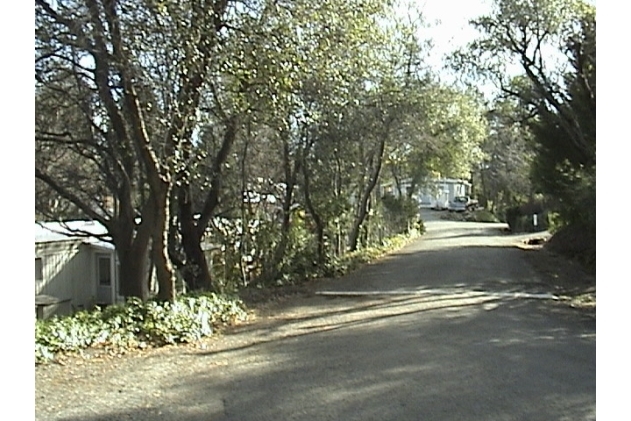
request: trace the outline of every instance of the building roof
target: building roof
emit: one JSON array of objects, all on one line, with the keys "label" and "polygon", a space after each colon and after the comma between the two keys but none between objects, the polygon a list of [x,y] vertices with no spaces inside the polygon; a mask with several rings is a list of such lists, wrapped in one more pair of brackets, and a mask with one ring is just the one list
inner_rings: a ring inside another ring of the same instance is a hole
[{"label": "building roof", "polygon": [[84,243],[109,249],[115,249],[112,243],[103,240],[108,238],[106,229],[103,225],[96,221],[76,220],[78,221],[54,222],[35,222],[35,243],[50,243],[54,242],[78,240]]}]

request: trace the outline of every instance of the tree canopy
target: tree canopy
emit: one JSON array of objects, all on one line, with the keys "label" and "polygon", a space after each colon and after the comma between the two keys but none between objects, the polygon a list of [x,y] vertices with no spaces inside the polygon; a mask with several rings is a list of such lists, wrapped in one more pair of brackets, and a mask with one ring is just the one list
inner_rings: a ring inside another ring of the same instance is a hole
[{"label": "tree canopy", "polygon": [[348,252],[374,243],[409,227],[410,223],[388,224],[388,212],[409,207],[382,200],[380,185],[409,179],[418,186],[431,174],[468,178],[481,161],[488,125],[479,96],[441,83],[423,64],[428,45],[417,38],[423,19],[404,20],[389,0],[270,1],[196,0],[185,2],[166,0],[36,0],[35,62],[36,84],[36,214],[45,219],[89,218],[103,223],[119,255],[122,295],[148,298],[147,267],[157,271],[159,299],[173,300],[179,282],[191,289],[222,291],[255,282],[276,282],[289,272],[326,271],[327,262]]},{"label": "tree canopy", "polygon": [[[531,179],[537,191],[545,194],[566,223],[576,223],[595,228],[596,119],[596,14],[594,5],[578,0],[496,0],[491,14],[471,22],[483,35],[453,57],[453,65],[467,71],[478,80],[491,81],[500,89],[502,96],[519,102],[513,115],[528,132],[523,134],[524,138],[530,138],[534,155],[531,168]],[[510,69],[521,69],[518,75]]]}]

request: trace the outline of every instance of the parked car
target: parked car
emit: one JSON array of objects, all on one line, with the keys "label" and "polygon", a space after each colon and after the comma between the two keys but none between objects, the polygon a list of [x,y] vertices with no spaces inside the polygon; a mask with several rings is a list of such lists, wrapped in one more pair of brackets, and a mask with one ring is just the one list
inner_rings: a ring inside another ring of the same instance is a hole
[{"label": "parked car", "polygon": [[474,200],[467,196],[458,196],[449,201],[448,210],[451,212],[457,212],[472,211],[476,209],[478,205],[478,201]]}]

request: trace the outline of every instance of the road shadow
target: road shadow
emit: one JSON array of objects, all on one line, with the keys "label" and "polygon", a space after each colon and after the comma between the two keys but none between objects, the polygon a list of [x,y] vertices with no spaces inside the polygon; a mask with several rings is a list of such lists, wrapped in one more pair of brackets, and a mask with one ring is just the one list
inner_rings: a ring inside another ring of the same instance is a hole
[{"label": "road shadow", "polygon": [[292,335],[279,335],[215,352],[199,352],[178,356],[179,365],[195,368],[192,373],[175,377],[161,387],[161,399],[147,399],[146,408],[123,406],[114,411],[93,416],[58,418],[65,421],[148,420],[178,420],[191,421],[214,420],[376,420],[380,419],[419,420],[471,419],[492,420],[595,419],[595,321],[587,319],[576,320],[560,308],[551,312],[550,307],[538,301],[508,300],[464,304],[460,299],[450,304],[438,301],[427,309],[418,297],[376,304],[383,313],[348,320],[323,316],[304,328],[303,320],[290,322]]},{"label": "road shadow", "polygon": [[431,288],[453,288],[496,291],[501,290],[518,290],[548,292],[548,286],[522,257],[522,251],[516,248],[488,246],[460,246],[446,249],[430,250],[431,249],[408,250],[403,253],[395,254],[363,267],[342,278],[322,280],[311,284],[311,289],[350,291],[415,291]]}]

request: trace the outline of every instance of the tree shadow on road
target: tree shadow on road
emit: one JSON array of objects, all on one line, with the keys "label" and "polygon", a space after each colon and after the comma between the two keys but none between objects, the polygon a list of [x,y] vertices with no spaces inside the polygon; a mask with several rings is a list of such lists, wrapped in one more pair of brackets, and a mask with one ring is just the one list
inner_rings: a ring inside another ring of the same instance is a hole
[{"label": "tree shadow on road", "polygon": [[[469,302],[462,298],[428,300],[422,297],[408,297],[372,303],[351,313],[323,313],[320,318],[284,321],[287,331],[254,337],[252,342],[214,352],[201,351],[180,356],[182,365],[195,368],[191,374],[181,376],[162,386],[165,397],[147,401],[148,408],[122,408],[109,414],[61,419],[68,421],[145,420],[289,420],[294,419],[323,420],[327,419],[352,420],[383,419],[412,420],[476,419],[493,420],[590,419],[595,410],[595,322],[588,319],[577,320],[560,307],[553,310],[543,302],[528,300],[500,300]],[[236,333],[247,336],[253,332]]]},{"label": "tree shadow on road", "polygon": [[[210,339],[204,342],[206,349],[182,348],[140,359],[132,382],[151,382],[151,368],[157,361],[175,368],[177,375],[170,376],[157,387],[160,397],[145,396],[142,405],[121,400],[117,411],[97,409],[100,414],[55,418],[64,421],[149,420],[355,420],[384,419],[413,420],[476,419],[490,420],[595,419],[595,319],[556,301],[498,297],[497,293],[513,291],[554,292],[554,276],[545,277],[529,258],[537,255],[515,248],[477,243],[483,236],[463,234],[464,244],[447,244],[432,250],[415,244],[344,277],[312,282],[285,300],[260,306],[261,321],[228,329],[221,340]],[[380,292],[384,294],[329,298],[313,295],[323,290],[347,292]],[[85,397],[67,404],[89,406],[93,397]],[[557,272],[557,277],[574,277],[573,273]],[[186,368],[186,374],[177,371],[178,367]]]}]

